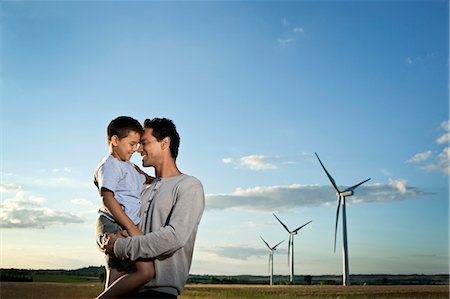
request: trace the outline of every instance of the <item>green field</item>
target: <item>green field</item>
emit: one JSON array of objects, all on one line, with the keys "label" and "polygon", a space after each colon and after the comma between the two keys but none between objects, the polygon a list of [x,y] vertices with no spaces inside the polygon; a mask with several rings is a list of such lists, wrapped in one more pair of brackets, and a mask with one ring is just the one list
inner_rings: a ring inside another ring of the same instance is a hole
[{"label": "green field", "polygon": [[[186,288],[180,299],[209,298],[265,298],[269,299],[294,298],[401,298],[419,299],[426,298],[449,298],[449,285],[419,285],[397,286],[352,286],[348,287],[338,286],[271,286],[255,285],[203,285],[199,284],[195,285],[191,284],[186,286]],[[64,299],[75,298],[79,299],[88,298],[93,298],[101,292],[103,286],[99,283],[60,283],[38,282],[2,282],[0,290],[0,298],[5,299],[19,298],[23,299],[44,298],[59,298]]]}]

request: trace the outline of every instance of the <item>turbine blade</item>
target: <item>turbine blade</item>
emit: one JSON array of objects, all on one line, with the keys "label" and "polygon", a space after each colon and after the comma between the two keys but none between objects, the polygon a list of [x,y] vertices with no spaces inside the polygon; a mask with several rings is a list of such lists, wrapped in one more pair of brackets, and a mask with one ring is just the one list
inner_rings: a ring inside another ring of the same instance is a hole
[{"label": "turbine blade", "polygon": [[336,218],[335,229],[334,247],[334,254],[336,251],[336,244],[337,232],[338,222],[340,207],[340,201],[341,199],[340,195],[338,195],[337,206]]},{"label": "turbine blade", "polygon": [[284,240],[280,242],[270,249],[275,250],[277,246],[284,242]]},{"label": "turbine blade", "polygon": [[312,222],[312,220],[304,224],[292,232],[296,232],[308,224]]},{"label": "turbine blade", "polygon": [[370,178],[357,184],[351,187],[350,187],[343,191],[344,192],[348,191],[352,191],[358,187],[359,186],[370,180]]},{"label": "turbine blade", "polygon": [[287,226],[273,213],[273,214],[275,217],[286,230],[290,233],[291,233]]},{"label": "turbine blade", "polygon": [[323,169],[328,177],[334,188],[337,193],[341,193],[340,192],[338,188],[336,183],[332,177],[324,166],[319,157],[316,152],[315,154],[319,161]]},{"label": "turbine blade", "polygon": [[260,236],[260,237],[262,240],[266,245],[270,250],[271,248],[267,242]]}]

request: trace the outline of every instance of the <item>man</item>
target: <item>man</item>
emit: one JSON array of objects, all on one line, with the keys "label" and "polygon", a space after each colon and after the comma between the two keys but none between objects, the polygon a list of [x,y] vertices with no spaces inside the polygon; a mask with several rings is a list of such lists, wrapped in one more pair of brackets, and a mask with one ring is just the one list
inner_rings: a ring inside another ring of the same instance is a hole
[{"label": "man", "polygon": [[104,248],[106,253],[119,258],[128,258],[134,261],[140,258],[147,258],[154,259],[155,271],[155,278],[143,286],[135,294],[130,294],[127,298],[175,298],[181,294],[189,274],[197,230],[204,208],[204,192],[201,182],[194,177],[181,173],[176,164],[180,139],[175,126],[171,120],[163,118],[145,119],[144,126],[144,134],[142,135],[139,149],[144,167],[154,166],[156,179],[143,191],[141,198],[141,221],[138,227],[144,232],[144,236],[140,236],[121,238],[112,234],[108,235]]}]

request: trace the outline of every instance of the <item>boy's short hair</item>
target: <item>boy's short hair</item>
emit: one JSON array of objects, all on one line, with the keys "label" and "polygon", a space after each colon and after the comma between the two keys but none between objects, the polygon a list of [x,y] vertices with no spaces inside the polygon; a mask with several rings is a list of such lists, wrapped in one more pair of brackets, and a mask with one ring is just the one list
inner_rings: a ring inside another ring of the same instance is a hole
[{"label": "boy's short hair", "polygon": [[135,119],[131,117],[127,116],[120,116],[115,119],[111,121],[107,128],[107,138],[108,144],[111,140],[112,136],[116,135],[120,139],[127,137],[131,131],[138,132],[141,136],[144,130],[141,124]]},{"label": "boy's short hair", "polygon": [[149,128],[153,129],[153,136],[159,141],[163,140],[166,136],[170,138],[170,151],[172,156],[175,161],[177,159],[180,142],[180,137],[176,129],[176,127],[172,120],[165,118],[154,118],[152,119],[146,119],[144,122],[144,128]]}]

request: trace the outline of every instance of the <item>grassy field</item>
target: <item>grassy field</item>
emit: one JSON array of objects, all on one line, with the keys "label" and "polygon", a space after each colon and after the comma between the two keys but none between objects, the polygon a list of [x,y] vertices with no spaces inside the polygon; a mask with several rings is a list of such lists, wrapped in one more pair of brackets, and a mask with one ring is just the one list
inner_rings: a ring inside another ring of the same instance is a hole
[{"label": "grassy field", "polygon": [[[422,285],[400,286],[352,286],[348,287],[336,286],[279,286],[245,285],[187,285],[185,290],[180,299],[209,298],[269,298],[273,299],[286,298],[397,298],[418,298],[449,298],[449,285]],[[4,299],[17,298],[25,299],[44,298],[50,299],[57,298],[65,299],[74,298],[80,299],[87,298],[94,298],[102,289],[102,285],[98,283],[55,283],[33,282],[28,283],[8,282],[2,282],[0,289],[0,298]]]}]

